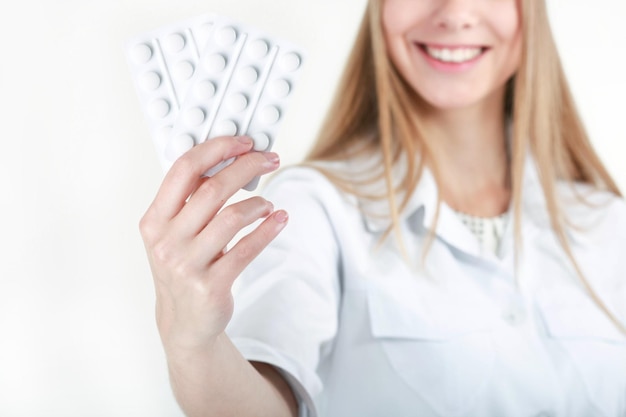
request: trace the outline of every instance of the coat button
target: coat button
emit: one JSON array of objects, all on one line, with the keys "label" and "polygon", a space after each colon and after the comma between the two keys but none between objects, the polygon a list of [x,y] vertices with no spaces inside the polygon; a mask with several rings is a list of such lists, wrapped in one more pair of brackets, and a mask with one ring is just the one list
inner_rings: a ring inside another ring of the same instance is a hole
[{"label": "coat button", "polygon": [[524,321],[526,315],[521,307],[511,306],[503,311],[502,316],[503,319],[512,326],[516,326],[521,325]]}]

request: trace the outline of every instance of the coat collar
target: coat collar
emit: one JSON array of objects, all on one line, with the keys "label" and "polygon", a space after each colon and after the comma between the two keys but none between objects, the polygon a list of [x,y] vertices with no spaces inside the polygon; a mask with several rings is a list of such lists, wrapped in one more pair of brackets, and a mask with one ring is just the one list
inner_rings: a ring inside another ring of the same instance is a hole
[{"label": "coat collar", "polygon": [[[415,234],[424,234],[434,230],[435,236],[467,254],[481,256],[481,248],[477,241],[455,212],[444,202],[440,203],[437,222],[435,223],[437,210],[438,188],[433,173],[428,168],[424,168],[421,178],[406,207],[400,214],[400,219],[402,230],[407,230]],[[531,239],[535,233],[551,228],[546,204],[534,159],[529,156],[526,160],[524,172],[522,204],[523,239]],[[373,233],[381,234],[388,229],[391,224],[389,207],[386,199],[375,200],[358,198],[358,203],[360,207],[367,230]],[[367,185],[365,189],[361,189],[365,194],[384,195],[385,180],[381,180]],[[509,212],[509,219],[505,234],[512,238],[514,213],[512,208]],[[404,173],[404,167],[398,164],[395,174],[397,178],[402,178]],[[576,237],[571,233],[570,238]]]},{"label": "coat collar", "polygon": [[[480,256],[481,250],[478,242],[452,209],[442,201],[440,206],[438,219],[435,225],[438,194],[438,188],[432,172],[425,166],[419,182],[399,218],[402,230],[415,234],[425,234],[434,229],[436,238],[441,239],[458,249],[475,256]],[[353,201],[357,204],[362,215],[365,228],[370,232],[376,234],[383,234],[391,225],[390,212],[386,194],[386,184],[382,176],[383,164],[380,156],[372,156],[365,159],[351,160],[339,162],[321,163],[322,167],[346,176],[354,180],[357,194],[365,196],[375,196],[379,198],[354,197]],[[535,234],[552,231],[546,202],[534,158],[529,154],[526,159],[524,170],[522,204],[522,239],[532,239]],[[564,205],[565,215],[576,223],[586,218],[593,210],[577,201],[577,195],[583,190],[583,196],[592,197],[599,195],[600,199],[605,193],[597,193],[594,187],[562,182],[557,184],[556,192]],[[568,227],[566,232],[571,244],[584,245],[587,239],[585,233]],[[514,209],[510,209],[505,236],[512,251]],[[406,171],[405,163],[399,163],[394,166],[393,177],[399,180],[403,178]],[[375,181],[366,180],[377,175],[381,178]],[[404,195],[400,195],[397,201],[401,201]],[[593,197],[592,201],[599,200]]]}]

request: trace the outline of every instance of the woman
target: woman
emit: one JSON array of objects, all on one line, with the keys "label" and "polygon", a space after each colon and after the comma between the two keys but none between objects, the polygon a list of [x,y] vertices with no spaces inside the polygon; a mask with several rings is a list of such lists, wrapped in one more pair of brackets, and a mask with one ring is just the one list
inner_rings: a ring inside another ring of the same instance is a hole
[{"label": "woman", "polygon": [[[189,416],[254,416],[622,416],[626,414],[626,289],[622,249],[626,244],[626,207],[616,186],[589,144],[566,84],[541,0],[371,0],[331,113],[305,166],[285,170],[272,180],[264,195],[282,209],[275,211],[267,199],[256,197],[222,208],[222,203],[254,176],[274,171],[280,162],[274,153],[250,153],[250,138],[218,138],[195,147],[174,164],[141,224],[157,292],[157,320],[178,401]],[[236,162],[210,179],[198,179],[208,168],[235,155]],[[239,230],[264,217],[256,229],[228,250],[224,248]],[[232,283],[242,272],[236,304],[231,295]]]}]

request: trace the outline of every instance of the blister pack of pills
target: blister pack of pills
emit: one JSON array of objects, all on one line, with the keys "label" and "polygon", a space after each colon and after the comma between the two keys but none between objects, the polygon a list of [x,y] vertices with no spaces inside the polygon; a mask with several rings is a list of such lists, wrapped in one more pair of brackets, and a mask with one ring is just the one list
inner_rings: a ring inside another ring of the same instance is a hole
[{"label": "blister pack of pills", "polygon": [[[201,142],[222,135],[249,135],[254,141],[254,150],[266,151],[271,149],[286,108],[302,66],[303,54],[301,49],[292,43],[272,37],[266,33],[223,16],[208,14],[159,28],[131,39],[126,46],[127,57],[142,110],[150,128],[150,132],[163,167],[167,170],[179,156]],[[206,172],[210,177],[232,161],[227,161]],[[258,183],[258,177],[244,188],[252,191]]]}]

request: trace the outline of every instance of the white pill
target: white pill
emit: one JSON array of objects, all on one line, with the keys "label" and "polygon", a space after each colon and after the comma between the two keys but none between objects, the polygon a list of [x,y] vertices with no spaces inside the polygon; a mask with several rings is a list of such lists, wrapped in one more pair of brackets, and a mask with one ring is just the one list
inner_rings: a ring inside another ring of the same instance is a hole
[{"label": "white pill", "polygon": [[238,34],[236,30],[232,27],[228,26],[219,30],[216,36],[216,40],[219,45],[224,46],[230,46],[236,42]]},{"label": "white pill", "polygon": [[149,111],[153,118],[159,118],[157,119],[164,118],[168,114],[170,110],[170,106],[168,102],[164,99],[157,99],[151,103],[149,107]]},{"label": "white pill", "polygon": [[246,67],[241,69],[238,74],[238,78],[240,82],[244,85],[252,85],[257,81],[258,77],[258,72],[255,68],[251,66]]},{"label": "white pill", "polygon": [[156,89],[160,86],[161,82],[161,77],[155,72],[151,71],[143,75],[140,80],[140,84],[142,88],[147,91],[152,91]]},{"label": "white pill", "polygon": [[248,103],[246,96],[240,93],[231,95],[227,99],[227,104],[230,111],[235,112],[239,112],[243,111],[247,107]]},{"label": "white pill", "polygon": [[195,146],[195,142],[192,136],[188,134],[183,134],[176,137],[172,138],[168,143],[165,150],[165,156],[168,160],[173,161],[177,159],[186,152]]},{"label": "white pill", "polygon": [[175,78],[179,80],[185,80],[190,79],[194,72],[194,67],[192,63],[188,61],[181,61],[176,64],[173,70]]},{"label": "white pill", "polygon": [[259,117],[260,121],[265,124],[274,124],[279,120],[280,116],[280,111],[276,107],[272,106],[267,106],[260,111]]},{"label": "white pill", "polygon": [[257,39],[249,44],[249,46],[247,49],[248,55],[253,59],[258,59],[262,58],[266,56],[269,50],[269,46],[267,42],[261,39]]},{"label": "white pill", "polygon": [[204,59],[204,63],[205,67],[209,72],[214,73],[218,73],[222,71],[226,66],[226,59],[223,55],[219,54],[212,54]]},{"label": "white pill", "polygon": [[253,149],[257,151],[263,151],[268,150],[268,149],[270,145],[270,139],[268,135],[264,133],[260,132],[251,135],[252,138],[254,143]]},{"label": "white pill", "polygon": [[278,79],[273,81],[270,87],[270,90],[273,95],[278,98],[282,98],[286,97],[289,93],[291,89],[291,85],[287,80],[283,79]]},{"label": "white pill", "polygon": [[186,41],[184,35],[177,33],[169,35],[165,40],[164,45],[168,52],[175,53],[180,52],[185,46]]},{"label": "white pill", "polygon": [[151,59],[152,55],[152,49],[149,45],[145,44],[139,44],[134,47],[132,51],[132,56],[136,63],[146,63]]},{"label": "white pill", "polygon": [[281,68],[286,71],[294,71],[300,66],[301,62],[300,56],[297,54],[292,52],[284,55],[281,57],[280,62]]},{"label": "white pill", "polygon": [[185,112],[185,122],[187,125],[195,127],[201,125],[205,118],[205,112],[200,108],[197,107],[190,109]]},{"label": "white pill", "polygon": [[236,123],[231,120],[223,120],[216,125],[211,134],[212,137],[225,136],[231,136],[236,135],[238,127],[237,127]]},{"label": "white pill", "polygon": [[216,91],[216,87],[210,80],[205,80],[198,83],[194,88],[195,95],[198,99],[203,100],[209,99],[213,97]]}]

